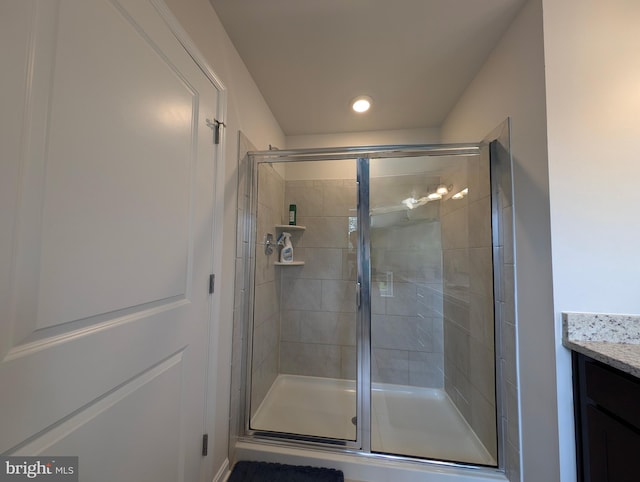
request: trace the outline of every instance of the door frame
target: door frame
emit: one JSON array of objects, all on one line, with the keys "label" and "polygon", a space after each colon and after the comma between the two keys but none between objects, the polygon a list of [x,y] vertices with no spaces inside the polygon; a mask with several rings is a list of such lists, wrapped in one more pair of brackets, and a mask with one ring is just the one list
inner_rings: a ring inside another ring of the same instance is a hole
[{"label": "door frame", "polygon": [[[373,158],[391,158],[425,156],[464,155],[480,154],[481,144],[475,143],[457,144],[394,145],[286,150],[249,151],[247,167],[248,196],[239,212],[248,214],[238,220],[239,226],[244,225],[239,233],[243,233],[246,250],[243,257],[245,265],[237,275],[242,275],[244,296],[241,321],[243,337],[241,361],[243,365],[241,385],[243,406],[239,408],[240,433],[230,433],[231,437],[255,439],[276,444],[299,443],[334,450],[338,447],[376,457],[399,458],[403,457],[371,453],[371,300],[370,249],[369,230],[370,226],[369,205],[369,161]],[[358,241],[359,251],[357,256],[358,270],[356,279],[358,296],[356,319],[357,327],[356,414],[357,420],[355,441],[254,430],[250,426],[251,382],[253,319],[253,307],[255,267],[250,261],[255,259],[257,243],[257,170],[261,163],[279,163],[309,161],[334,161],[338,160],[357,160],[358,206]]]},{"label": "door frame", "polygon": [[[176,38],[218,92],[216,119],[219,131],[218,143],[214,145],[214,158],[210,161],[215,163],[214,174],[215,184],[212,188],[215,208],[212,221],[212,264],[209,271],[222,277],[224,227],[225,158],[226,142],[226,119],[228,91],[221,79],[214,71],[163,0],[150,0]],[[209,302],[209,320],[207,381],[204,418],[205,422],[204,432],[211,435],[210,445],[214,442],[217,418],[223,417],[226,421],[227,415],[218,413],[222,407],[217,406],[219,371],[222,367],[218,355],[221,336],[222,289],[214,289]],[[214,480],[214,464],[204,464],[205,473],[200,475],[206,480]],[[222,475],[229,467],[229,461],[226,457],[217,472]],[[212,450],[207,450],[209,454],[216,455]]]},{"label": "door frame", "polygon": [[365,452],[371,452],[371,299],[370,232],[371,219],[370,214],[370,157],[359,157],[357,161],[357,180],[358,190],[357,219],[358,241],[357,274],[357,325],[356,329],[357,362],[356,378],[357,394],[357,441],[359,441],[359,449]]}]

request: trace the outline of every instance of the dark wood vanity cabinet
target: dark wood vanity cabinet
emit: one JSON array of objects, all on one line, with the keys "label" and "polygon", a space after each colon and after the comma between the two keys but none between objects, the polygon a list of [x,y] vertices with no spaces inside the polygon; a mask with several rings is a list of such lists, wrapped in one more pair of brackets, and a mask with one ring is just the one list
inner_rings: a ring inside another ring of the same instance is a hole
[{"label": "dark wood vanity cabinet", "polygon": [[574,400],[575,406],[578,477],[578,481],[593,482],[640,482],[640,379],[634,377],[579,353],[573,352]]}]

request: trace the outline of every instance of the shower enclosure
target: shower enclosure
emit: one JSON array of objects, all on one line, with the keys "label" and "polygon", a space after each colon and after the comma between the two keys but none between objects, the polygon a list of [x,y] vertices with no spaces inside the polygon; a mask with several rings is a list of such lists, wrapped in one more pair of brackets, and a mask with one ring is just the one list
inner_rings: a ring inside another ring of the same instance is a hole
[{"label": "shower enclosure", "polygon": [[[506,201],[499,184],[511,172],[491,159],[489,144],[466,144],[250,152],[248,158],[246,208],[239,210],[239,233],[244,239],[243,307],[241,349],[243,410],[239,414],[240,435],[256,439],[390,457],[432,461],[470,466],[503,467],[503,382],[496,375],[501,349],[496,340],[501,324],[502,289],[501,212]],[[283,231],[291,234],[294,250],[293,263],[280,263],[278,239]],[[288,225],[289,205],[297,205],[297,224]]]}]

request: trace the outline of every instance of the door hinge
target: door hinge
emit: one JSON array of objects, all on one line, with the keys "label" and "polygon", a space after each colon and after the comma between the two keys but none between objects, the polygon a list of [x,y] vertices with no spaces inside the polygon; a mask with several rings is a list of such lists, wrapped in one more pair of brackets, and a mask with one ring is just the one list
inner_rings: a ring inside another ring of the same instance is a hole
[{"label": "door hinge", "polygon": [[210,294],[214,293],[215,281],[215,274],[210,274],[209,281],[209,294]]},{"label": "door hinge", "polygon": [[220,126],[225,127],[226,127],[226,123],[216,120],[218,119],[214,119],[212,122],[210,119],[206,119],[206,122],[207,126],[211,128],[214,132],[214,144],[217,144],[216,145],[220,143]]},{"label": "door hinge", "polygon": [[208,452],[208,434],[203,434],[202,443],[202,456],[207,456]]}]

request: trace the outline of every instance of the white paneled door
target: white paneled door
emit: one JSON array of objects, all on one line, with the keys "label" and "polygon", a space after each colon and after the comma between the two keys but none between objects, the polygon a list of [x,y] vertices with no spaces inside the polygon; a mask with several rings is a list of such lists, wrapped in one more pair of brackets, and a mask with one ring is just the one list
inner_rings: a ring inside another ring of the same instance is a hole
[{"label": "white paneled door", "polygon": [[214,121],[218,113],[219,91],[180,42],[162,4],[152,0],[7,0],[0,3],[0,59],[2,67],[0,128],[0,454],[79,456],[80,481],[199,481],[207,471],[201,447],[205,424],[209,328],[215,313],[208,283],[213,264],[214,191],[217,149],[207,119]]}]

